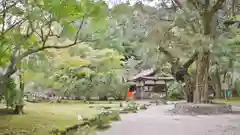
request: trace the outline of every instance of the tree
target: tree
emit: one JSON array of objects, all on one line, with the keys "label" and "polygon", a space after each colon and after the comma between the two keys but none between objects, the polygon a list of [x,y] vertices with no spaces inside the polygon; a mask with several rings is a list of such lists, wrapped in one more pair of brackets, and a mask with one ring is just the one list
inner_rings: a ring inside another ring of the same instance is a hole
[{"label": "tree", "polygon": [[57,49],[66,48],[77,45],[80,43],[93,41],[87,37],[81,37],[81,30],[85,24],[85,20],[89,21],[93,24],[99,21],[103,22],[108,12],[108,9],[106,3],[100,1],[98,2],[94,2],[86,0],[83,0],[80,2],[73,0],[68,1],[64,0],[60,1],[56,0],[52,1],[45,0],[33,1],[35,0],[22,1],[14,0],[12,1],[2,0],[0,9],[1,9],[0,13],[2,18],[1,25],[1,46],[0,50],[1,54],[1,66],[5,69],[3,74],[0,78],[1,82],[1,93],[6,90],[5,85],[9,80],[9,79],[18,69],[20,63],[23,59],[32,54],[40,52],[50,48]]},{"label": "tree", "polygon": [[[152,17],[154,12],[149,12],[145,7],[140,4],[135,4],[140,14],[148,18],[147,20],[151,23],[155,26],[153,30],[149,32],[149,37],[151,37],[156,43],[160,45],[159,50],[169,57],[169,60],[172,66],[172,74],[175,75],[177,80],[181,80],[185,82],[189,86],[187,95],[191,96],[188,101],[192,102],[194,98],[194,103],[201,102],[208,102],[208,84],[209,74],[210,60],[210,56],[212,49],[212,43],[215,47],[215,45],[219,39],[219,33],[217,33],[216,26],[220,25],[225,24],[226,20],[220,24],[216,23],[219,16],[218,12],[221,8],[223,6],[224,0],[212,1],[207,0],[205,1],[187,1],[188,7],[187,7],[181,2],[175,0],[172,6],[178,8],[178,12],[177,14],[173,12],[177,18],[175,20],[168,19],[164,19],[157,17]],[[189,60],[182,64],[181,60],[170,53],[168,47],[166,50],[166,44],[174,45],[174,49],[178,45],[182,49],[189,49],[189,51],[192,55]],[[187,74],[189,66],[197,59],[197,78],[194,82],[189,80],[195,80]],[[160,23],[165,25],[165,29],[159,26]],[[196,85],[196,91],[195,89],[192,85]],[[169,22],[173,22],[173,24],[169,24]],[[152,29],[149,26],[148,29]],[[184,9],[181,7],[185,7]],[[194,96],[192,95],[194,92]],[[179,74],[180,78],[178,76]]]},{"label": "tree", "polygon": [[[116,51],[112,49],[94,49],[89,45],[85,43],[80,46],[77,46],[59,50],[49,50],[49,57],[45,63],[40,61],[41,59],[38,60],[39,66],[34,69],[34,75],[39,78],[31,79],[36,77],[30,76],[31,80],[27,81],[30,85],[33,81],[36,87],[37,86],[42,83],[42,89],[49,88],[53,88],[58,90],[57,93],[58,96],[69,96],[79,98],[84,95],[87,100],[91,96],[99,96],[102,98],[106,96],[112,96],[116,98],[123,98],[122,93],[127,88],[123,89],[124,85],[121,80],[122,72],[124,70],[122,66],[122,56]],[[28,69],[29,72],[31,76],[31,69]],[[45,78],[49,78],[46,83]],[[42,73],[46,74],[42,77]],[[40,73],[40,75],[35,73]],[[41,68],[37,70],[37,68]]]}]

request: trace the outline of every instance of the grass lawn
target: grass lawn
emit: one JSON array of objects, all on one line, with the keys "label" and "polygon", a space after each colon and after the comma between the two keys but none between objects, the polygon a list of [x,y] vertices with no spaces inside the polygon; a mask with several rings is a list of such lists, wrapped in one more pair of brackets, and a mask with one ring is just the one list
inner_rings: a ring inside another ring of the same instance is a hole
[{"label": "grass lawn", "polygon": [[[94,108],[89,108],[89,104],[84,104],[80,102],[75,102],[73,103],[67,103],[63,104],[59,103],[60,104],[54,103],[26,103],[26,105],[24,108],[26,115],[20,116],[21,115],[16,115],[6,114],[6,110],[4,110],[4,105],[0,105],[0,135],[8,135],[6,134],[13,135],[48,135],[50,130],[57,128],[62,129],[69,126],[72,126],[81,122],[77,120],[77,115],[80,115],[84,117],[90,117],[98,113],[100,111]],[[100,103],[109,106],[104,102],[100,102]],[[116,106],[120,104],[111,104],[111,106],[115,105]]]},{"label": "grass lawn", "polygon": [[240,97],[233,97],[228,100],[222,99],[216,99],[213,101],[220,103],[232,104],[235,105],[233,104],[238,105],[239,104],[240,106]]}]

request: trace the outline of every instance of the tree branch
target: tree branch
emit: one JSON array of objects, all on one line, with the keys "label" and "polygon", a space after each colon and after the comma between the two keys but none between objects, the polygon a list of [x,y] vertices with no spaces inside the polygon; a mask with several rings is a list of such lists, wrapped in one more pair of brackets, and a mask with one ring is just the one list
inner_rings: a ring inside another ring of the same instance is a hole
[{"label": "tree branch", "polygon": [[[171,53],[164,48],[163,47],[159,47],[159,50],[165,54],[165,57],[166,55],[169,59],[170,63],[172,63],[178,59],[180,59],[178,57],[174,57]],[[184,63],[182,67],[186,69],[188,69],[191,64],[196,60],[198,56],[198,52],[196,51],[190,58],[187,62]]]},{"label": "tree branch", "polygon": [[189,2],[191,2],[195,9],[199,10],[199,12],[203,12],[202,11],[201,7],[203,7],[203,4],[198,0],[189,0]]},{"label": "tree branch", "polygon": [[183,7],[182,5],[181,2],[178,1],[180,0],[172,0],[172,3],[176,4],[178,8],[179,7],[181,10]]},{"label": "tree branch", "polygon": [[76,43],[81,29],[82,29],[84,21],[85,21],[85,17],[84,15],[81,21],[80,25],[76,34],[74,43]]},{"label": "tree branch", "polygon": [[215,13],[216,12],[221,8],[222,8],[222,6],[225,1],[226,0],[218,0],[212,8],[211,11],[211,13]]},{"label": "tree branch", "polygon": [[19,44],[17,44],[14,48],[12,55],[11,54],[10,64],[7,68],[6,74],[4,74],[4,77],[8,77],[7,78],[11,76],[11,75],[17,71],[16,65],[17,63],[17,54],[19,51],[21,47],[21,46],[23,43],[25,39],[22,39]]},{"label": "tree branch", "polygon": [[80,43],[87,42],[96,41],[94,40],[83,40],[85,41],[80,41],[74,42],[70,44],[63,46],[54,46],[56,45],[48,46],[43,46],[39,48],[35,49],[31,49],[23,53],[19,58],[19,60],[23,59],[24,57],[28,57],[27,56],[32,54],[35,53],[42,51],[46,49],[62,49],[71,47],[76,45]]},{"label": "tree branch", "polygon": [[[6,11],[13,7],[19,2],[17,1],[15,2],[11,5],[7,7],[4,8],[6,9],[3,9],[0,13],[1,14],[5,13],[3,12],[8,12]],[[8,0],[1,0],[5,2]]]},{"label": "tree branch", "polygon": [[73,43],[63,46],[49,45],[51,46],[45,46],[46,42],[51,33],[51,29],[48,34],[50,34],[46,36],[49,36],[47,37],[46,38],[45,36],[44,41],[40,41],[42,42],[42,47],[34,49],[30,49],[23,53],[22,54],[19,58],[19,60],[23,59],[24,57],[28,57],[27,56],[32,54],[35,53],[42,51],[46,49],[59,49],[68,48],[76,45],[83,42],[91,42],[96,40],[80,40],[80,41],[78,40],[79,34],[83,26],[84,20],[84,18],[83,18],[77,32],[75,36],[75,39]]},{"label": "tree branch", "polygon": [[19,21],[10,26],[8,29],[6,29],[2,35],[3,35],[18,25],[20,25],[24,23],[24,21],[25,23],[27,19],[25,18],[23,19],[22,19]]},{"label": "tree branch", "polygon": [[170,60],[171,62],[175,57],[168,51],[163,47],[159,46],[158,50],[159,48],[159,52],[160,51],[164,53],[166,57],[167,56]]},{"label": "tree branch", "polygon": [[6,1],[2,1],[2,4],[3,8],[2,6],[4,13],[3,11],[2,20],[3,18],[2,27],[1,36],[3,36],[5,32],[4,33],[5,26],[6,14],[7,10],[5,10],[6,8]]},{"label": "tree branch", "polygon": [[189,69],[189,67],[198,57],[199,52],[195,51],[195,52],[188,61],[183,64],[183,67],[187,69],[188,67]]}]

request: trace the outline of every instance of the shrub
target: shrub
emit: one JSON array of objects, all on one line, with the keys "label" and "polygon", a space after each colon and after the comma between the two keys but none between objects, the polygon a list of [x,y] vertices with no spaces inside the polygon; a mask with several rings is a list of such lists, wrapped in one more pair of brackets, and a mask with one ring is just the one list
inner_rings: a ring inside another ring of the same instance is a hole
[{"label": "shrub", "polygon": [[110,115],[109,111],[104,111],[100,113],[95,116],[95,120],[91,122],[93,123],[91,123],[93,127],[94,125],[98,127],[96,128],[103,129],[109,127],[109,125],[111,122],[111,120],[109,116],[110,116]]},{"label": "shrub", "polygon": [[86,125],[82,127],[80,127],[78,128],[74,135],[97,135],[97,134],[93,127],[88,126],[90,125]]},{"label": "shrub", "polygon": [[170,82],[166,85],[168,85],[168,99],[173,100],[178,100],[183,99],[183,92],[181,84],[175,81],[171,81],[173,82]]},{"label": "shrub", "polygon": [[111,111],[110,114],[110,119],[113,121],[120,121],[121,120],[120,113],[117,111]]}]

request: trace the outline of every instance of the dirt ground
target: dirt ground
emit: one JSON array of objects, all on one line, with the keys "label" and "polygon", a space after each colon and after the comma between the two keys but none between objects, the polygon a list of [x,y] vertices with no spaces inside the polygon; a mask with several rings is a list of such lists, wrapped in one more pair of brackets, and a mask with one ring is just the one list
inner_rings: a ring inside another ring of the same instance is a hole
[{"label": "dirt ground", "polygon": [[[135,114],[128,114],[122,115],[122,121],[116,122],[113,123],[111,128],[105,131],[98,132],[98,135],[240,135],[240,114],[228,114],[220,115],[202,116],[204,115],[198,116],[192,116],[174,115],[167,113],[174,105],[163,105],[159,106],[152,107],[145,111],[140,112]],[[233,110],[240,110],[240,106],[233,106]]]}]

